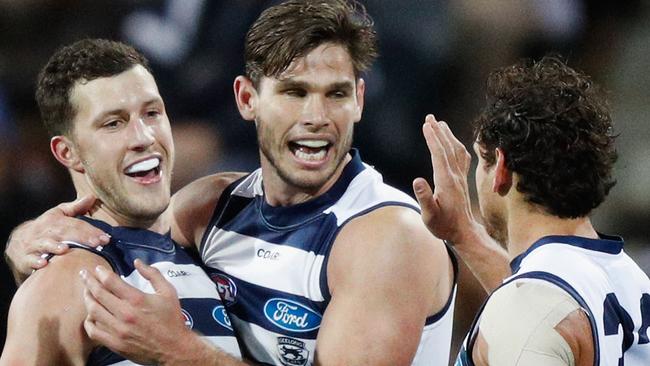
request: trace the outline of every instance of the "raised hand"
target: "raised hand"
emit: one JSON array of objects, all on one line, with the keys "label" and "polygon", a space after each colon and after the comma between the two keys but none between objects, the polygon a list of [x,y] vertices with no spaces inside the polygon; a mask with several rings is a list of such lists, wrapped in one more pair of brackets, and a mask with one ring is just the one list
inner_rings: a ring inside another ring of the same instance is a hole
[{"label": "raised hand", "polygon": [[422,220],[434,235],[454,245],[455,250],[469,267],[487,292],[492,292],[510,272],[507,252],[490,237],[485,229],[474,217],[472,213],[467,178],[471,157],[465,148],[454,136],[445,122],[437,122],[433,115],[428,115],[423,126],[423,132],[431,157],[435,190],[434,192],[424,178],[416,178],[413,183],[414,192],[422,210]]},{"label": "raised hand", "polygon": [[442,121],[438,122],[433,115],[427,115],[422,129],[431,157],[435,193],[424,178],[416,178],[413,183],[414,192],[422,210],[422,219],[431,232],[438,238],[452,242],[461,242],[463,234],[469,227],[476,224],[471,208],[467,178],[471,157],[463,145],[453,134],[446,123]]},{"label": "raised hand", "polygon": [[5,251],[5,259],[11,268],[17,283],[21,283],[33,270],[44,267],[48,262],[43,258],[44,254],[64,254],[68,249],[62,241],[69,240],[92,246],[103,245],[109,243],[110,237],[99,229],[81,220],[75,219],[74,216],[85,214],[93,209],[96,199],[92,196],[85,196],[73,202],[63,203],[47,211],[36,219],[26,222],[15,228],[9,238]]}]

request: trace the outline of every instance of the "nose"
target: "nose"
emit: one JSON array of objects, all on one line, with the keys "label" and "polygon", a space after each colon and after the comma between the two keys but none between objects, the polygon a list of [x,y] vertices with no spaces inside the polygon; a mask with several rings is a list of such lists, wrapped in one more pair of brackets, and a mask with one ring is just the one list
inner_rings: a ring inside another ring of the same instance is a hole
[{"label": "nose", "polygon": [[149,146],[153,145],[155,141],[155,137],[154,128],[146,123],[142,118],[136,118],[130,125],[131,130],[131,134],[129,147],[133,150],[140,151],[146,150]]},{"label": "nose", "polygon": [[317,127],[321,127],[327,125],[329,122],[327,106],[323,96],[317,95],[312,95],[308,97],[303,109],[303,113],[302,120],[305,125]]}]

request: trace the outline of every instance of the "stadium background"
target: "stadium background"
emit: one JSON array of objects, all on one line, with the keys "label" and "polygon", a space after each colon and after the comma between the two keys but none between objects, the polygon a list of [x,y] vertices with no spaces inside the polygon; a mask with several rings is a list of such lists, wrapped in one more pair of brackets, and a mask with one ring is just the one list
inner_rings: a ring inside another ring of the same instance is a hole
[{"label": "stadium background", "polygon": [[[571,66],[584,70],[609,92],[616,126],[620,157],[616,169],[617,185],[593,218],[600,232],[620,234],[627,240],[626,248],[648,273],[650,269],[650,252],[644,247],[650,237],[650,143],[647,119],[650,113],[650,1],[600,2],[584,0],[403,0],[362,0],[375,21],[379,39],[380,59],[365,77],[368,84],[364,117],[356,128],[354,145],[360,148],[364,159],[384,173],[385,180],[412,195],[410,183],[417,176],[431,177],[428,154],[419,130],[425,114],[431,112],[449,123],[468,148],[472,145],[469,123],[482,104],[486,76],[490,70],[524,58],[537,58],[549,52],[565,56]],[[41,126],[33,95],[37,71],[58,46],[86,37],[101,37],[127,41],[143,51],[152,63],[172,124],[177,150],[174,184],[175,190],[195,178],[218,171],[254,169],[258,160],[253,125],[240,120],[232,95],[232,79],[243,70],[243,41],[245,32],[260,11],[276,1],[239,0],[0,0],[0,240],[5,242],[13,226],[62,201],[75,198],[67,173],[50,155],[47,136]],[[462,269],[457,304],[453,353],[484,296],[469,271]],[[4,262],[0,268],[0,346],[4,344],[7,310],[15,287]]]}]

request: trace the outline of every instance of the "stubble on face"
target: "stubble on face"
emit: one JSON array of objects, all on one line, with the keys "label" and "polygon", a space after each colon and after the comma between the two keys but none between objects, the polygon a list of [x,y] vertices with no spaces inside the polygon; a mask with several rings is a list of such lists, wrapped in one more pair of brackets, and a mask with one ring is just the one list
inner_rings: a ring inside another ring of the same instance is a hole
[{"label": "stubble on face", "polygon": [[[102,205],[107,209],[135,223],[150,222],[154,221],[162,214],[169,204],[169,199],[160,199],[159,195],[155,199],[143,201],[144,197],[133,197],[136,193],[128,192],[116,176],[99,172],[94,166],[99,162],[82,159],[82,163],[86,172],[85,176],[90,186],[93,187]],[[167,192],[163,197],[170,197],[170,192]],[[163,188],[169,190],[168,186]]]},{"label": "stubble on face", "polygon": [[336,173],[345,160],[345,158],[351,149],[353,133],[352,129],[344,136],[338,136],[342,139],[339,146],[333,146],[332,149],[336,149],[334,159],[334,164],[330,164],[324,172],[311,179],[303,173],[294,170],[288,166],[283,166],[281,154],[282,142],[275,140],[272,129],[265,127],[269,125],[263,121],[259,117],[256,121],[256,126],[258,142],[262,155],[269,163],[275,171],[279,178],[286,184],[307,192],[315,192],[322,188]]}]

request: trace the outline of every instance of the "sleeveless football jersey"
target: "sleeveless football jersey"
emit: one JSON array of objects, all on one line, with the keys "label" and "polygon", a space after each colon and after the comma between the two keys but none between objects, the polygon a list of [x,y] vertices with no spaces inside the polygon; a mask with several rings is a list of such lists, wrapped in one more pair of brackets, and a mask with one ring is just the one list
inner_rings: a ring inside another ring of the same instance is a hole
[{"label": "sleeveless football jersey", "polygon": [[[289,207],[272,207],[264,201],[260,169],[230,185],[223,193],[201,243],[201,256],[220,292],[245,357],[267,364],[284,365],[308,365],[313,363],[315,344],[321,321],[330,299],[326,269],[331,247],[339,231],[350,220],[387,205],[398,205],[418,210],[417,203],[409,196],[383,183],[380,173],[361,162],[357,150],[352,150],[352,159],[345,167],[340,178],[326,193],[309,201]],[[427,320],[414,364],[433,365],[446,365],[449,358],[455,288],[445,308]],[[359,304],[359,311],[363,310],[363,304]]]},{"label": "sleeveless football jersey", "polygon": [[[129,284],[147,293],[153,293],[154,291],[149,281],[143,278],[134,268],[133,261],[137,258],[159,270],[168,281],[174,285],[181,303],[182,313],[187,327],[199,333],[211,342],[226,352],[236,357],[241,355],[238,344],[215,285],[200,266],[200,262],[194,259],[168,235],[163,235],[143,229],[111,226],[104,222],[84,217],[79,217],[111,235],[110,244],[96,249],[72,242],[66,242],[70,247],[85,249],[106,259],[110,264],[114,272],[118,274]],[[86,365],[137,365],[105,347],[99,347],[92,352]]]},{"label": "sleeveless football jersey", "polygon": [[[648,327],[650,323],[650,279],[623,250],[622,238],[602,235],[600,240],[573,236],[549,236],[541,238],[526,251],[514,259],[511,264],[513,275],[506,279],[502,286],[517,280],[534,281],[542,281],[553,284],[571,295],[588,314],[594,339],[595,357],[594,366],[650,366],[650,342],[648,336]],[[478,328],[480,311],[456,360],[456,366],[472,366],[471,354]]]}]

